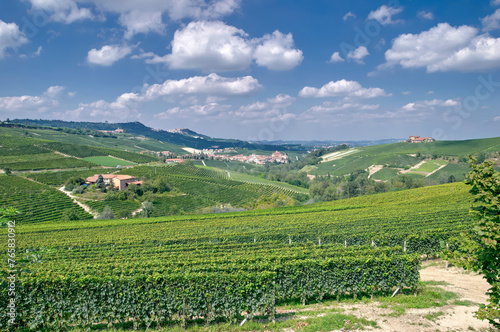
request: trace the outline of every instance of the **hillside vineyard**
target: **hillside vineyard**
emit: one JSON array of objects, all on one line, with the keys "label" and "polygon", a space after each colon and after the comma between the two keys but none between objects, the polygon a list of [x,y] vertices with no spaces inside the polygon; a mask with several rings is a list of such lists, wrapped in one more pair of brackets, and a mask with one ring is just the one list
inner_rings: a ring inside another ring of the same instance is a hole
[{"label": "hillside vineyard", "polygon": [[[274,316],[276,305],[292,300],[307,301],[349,294],[353,296],[360,293],[391,293],[398,287],[416,289],[419,275],[418,268],[421,254],[434,254],[453,236],[471,227],[468,206],[467,188],[462,183],[368,196],[326,204],[232,214],[167,217],[148,219],[88,221],[20,225],[17,229],[21,252],[27,252],[29,260],[23,267],[24,272],[19,275],[19,320],[21,324],[35,330],[44,327],[56,328],[67,325],[91,325],[98,322],[124,322],[133,318],[135,323],[149,324],[153,321],[177,320],[181,322],[198,317],[210,322],[220,318],[234,319],[244,312]],[[2,311],[0,321],[4,327],[8,318]],[[6,289],[2,289],[1,302],[7,299]],[[7,235],[2,228],[2,238]]]}]

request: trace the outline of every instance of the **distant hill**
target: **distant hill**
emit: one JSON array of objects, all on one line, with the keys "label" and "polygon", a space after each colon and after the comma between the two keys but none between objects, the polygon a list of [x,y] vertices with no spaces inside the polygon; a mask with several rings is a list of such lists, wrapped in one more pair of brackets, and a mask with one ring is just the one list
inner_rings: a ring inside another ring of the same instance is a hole
[{"label": "distant hill", "polygon": [[184,129],[180,132],[172,132],[150,128],[139,122],[114,123],[100,122],[78,122],[57,120],[13,119],[10,123],[16,123],[39,126],[88,129],[113,131],[119,128],[124,130],[128,133],[139,135],[182,146],[200,149],[217,147],[222,148],[230,147],[235,148],[239,148],[256,149],[269,151],[282,150],[280,151],[293,150],[303,150],[304,148],[299,145],[278,145],[254,143],[235,139],[230,139],[212,138],[208,136],[202,135],[188,129]]},{"label": "distant hill", "polygon": [[482,139],[447,141],[439,141],[424,143],[408,143],[404,142],[362,147],[357,147],[351,150],[338,152],[323,156],[323,162],[316,165],[306,166],[303,170],[312,175],[324,175],[341,176],[349,174],[356,170],[368,170],[374,179],[384,181],[389,180],[399,174],[405,174],[420,179],[436,180],[441,183],[447,182],[451,175],[457,181],[462,181],[469,170],[467,155],[478,156],[482,154],[498,164],[500,159],[500,137]]}]

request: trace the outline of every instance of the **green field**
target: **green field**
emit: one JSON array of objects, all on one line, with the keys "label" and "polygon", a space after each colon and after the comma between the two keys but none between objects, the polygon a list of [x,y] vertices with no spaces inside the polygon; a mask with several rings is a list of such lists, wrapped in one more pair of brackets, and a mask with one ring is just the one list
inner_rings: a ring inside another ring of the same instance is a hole
[{"label": "green field", "polygon": [[431,173],[432,172],[436,170],[440,167],[448,164],[448,162],[443,160],[429,160],[424,163],[417,168],[410,171],[410,173],[414,171],[419,172]]},{"label": "green field", "polygon": [[123,166],[127,166],[134,165],[136,164],[125,160],[119,159],[113,157],[107,156],[94,156],[96,157],[92,157],[82,158],[85,160],[101,166],[116,167],[120,165]]},{"label": "green field", "polygon": [[[457,183],[367,196],[346,200],[289,208],[228,214],[168,217],[146,219],[89,221],[20,225],[15,229],[20,252],[29,250],[40,255],[43,263],[31,262],[25,266],[32,272],[20,274],[16,281],[19,293],[19,322],[29,325],[33,330],[66,326],[90,326],[96,323],[134,321],[146,324],[152,320],[182,322],[200,318],[209,323],[221,319],[242,321],[242,311],[273,317],[276,305],[287,303],[305,303],[348,294],[391,294],[396,287],[416,288],[420,255],[437,253],[447,240],[472,226],[472,219],[469,214],[470,196],[466,185]],[[0,301],[6,301],[7,292],[5,288],[0,291]],[[0,323],[5,324],[6,316],[4,311],[0,315]],[[7,229],[0,229],[0,237],[7,237]],[[1,267],[5,269],[6,259],[2,259]]]},{"label": "green field", "polygon": [[383,167],[385,168],[383,168],[372,175],[371,178],[383,181],[387,181],[397,176],[400,170],[401,169],[389,168]]}]

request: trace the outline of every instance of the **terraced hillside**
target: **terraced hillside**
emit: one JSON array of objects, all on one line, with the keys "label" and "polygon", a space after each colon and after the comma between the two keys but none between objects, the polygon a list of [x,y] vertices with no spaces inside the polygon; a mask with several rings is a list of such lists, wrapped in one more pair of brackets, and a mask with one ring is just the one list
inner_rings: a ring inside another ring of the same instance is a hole
[{"label": "terraced hillside", "polygon": [[[34,330],[72,325],[90,326],[96,322],[113,324],[133,320],[134,324],[146,326],[173,320],[182,325],[193,319],[203,319],[207,324],[218,319],[242,319],[242,312],[274,316],[276,304],[292,301],[306,302],[344,294],[375,293],[390,293],[397,287],[415,288],[418,280],[419,255],[437,252],[448,238],[470,228],[472,223],[468,213],[470,197],[464,184],[452,184],[355,198],[336,202],[291,208],[240,213],[129,220],[85,221],[70,223],[44,223],[36,225],[21,225],[15,229],[21,252],[27,249],[39,255],[43,263],[33,262],[25,267],[32,272],[20,274],[17,281],[19,286],[18,321]],[[6,301],[7,291],[4,287],[0,292],[1,301]],[[0,312],[0,324],[6,324],[6,312]],[[1,228],[0,237],[6,237],[7,231]],[[7,260],[1,259],[3,269]],[[50,251],[40,250],[49,247]]]},{"label": "terraced hillside", "polygon": [[[477,156],[479,153],[500,154],[500,137],[496,138],[480,139],[461,141],[439,141],[416,144],[404,142],[355,148],[347,151],[338,152],[324,156],[323,162],[313,166],[308,166],[303,170],[312,175],[322,175],[343,176],[357,170],[363,170],[378,165],[390,168],[373,178],[381,180],[388,180],[396,176],[400,171],[414,167],[424,159],[439,158],[449,161],[450,165],[437,170],[438,166],[432,164],[439,163],[444,166],[447,162],[442,160],[438,161],[431,161],[420,169],[413,169],[417,175],[421,170],[422,177],[432,175],[432,179],[448,178],[452,174],[456,180],[463,180],[462,168],[467,168],[467,163],[456,163],[470,154]],[[435,169],[435,173],[431,174]]]},{"label": "terraced hillside", "polygon": [[182,165],[176,165],[172,166],[159,166],[155,167],[141,166],[135,167],[131,169],[121,171],[120,173],[135,176],[142,180],[152,180],[161,176],[175,190],[183,194],[173,197],[169,197],[153,202],[157,208],[155,213],[158,215],[167,215],[172,208],[179,209],[185,212],[191,212],[204,207],[215,206],[226,204],[230,204],[235,207],[243,206],[252,202],[264,195],[271,195],[275,193],[284,195],[294,197],[298,194],[306,195],[301,188],[297,188],[293,186],[285,186],[277,185],[270,181],[267,183],[250,183],[246,181],[236,180],[229,178],[226,172],[211,169],[207,167],[201,167]]},{"label": "terraced hillside", "polygon": [[15,217],[20,224],[29,223],[38,223],[46,221],[51,221],[60,220],[65,210],[73,210],[79,219],[88,219],[93,217],[76,204],[67,196],[54,188],[44,184],[34,182],[21,177],[2,175],[0,178],[0,207],[13,207],[19,210],[21,213]]},{"label": "terraced hillside", "polygon": [[[101,147],[96,147],[71,143],[51,141],[27,136],[21,136],[17,132],[4,128],[0,128],[0,168],[7,168],[18,171],[29,170],[58,169],[72,168],[95,167],[99,165],[91,160],[82,159],[88,157],[104,157],[111,156],[123,160],[122,164],[139,163],[145,163],[158,161],[158,158],[137,153]],[[8,131],[11,134],[3,134]]]}]

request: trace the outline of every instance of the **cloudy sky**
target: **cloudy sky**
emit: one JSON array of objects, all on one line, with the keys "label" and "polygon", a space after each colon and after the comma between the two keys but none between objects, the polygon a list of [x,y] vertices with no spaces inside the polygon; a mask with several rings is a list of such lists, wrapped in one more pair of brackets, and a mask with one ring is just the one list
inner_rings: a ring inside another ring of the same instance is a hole
[{"label": "cloudy sky", "polygon": [[167,129],[185,127],[210,136],[251,140],[306,140],[317,139],[348,140],[404,138],[410,135],[430,136],[440,139],[462,139],[500,136],[500,0],[386,1],[360,0],[348,1],[326,0],[140,0],[10,0],[0,2],[0,118],[37,118],[79,121],[139,121],[154,128]]}]

